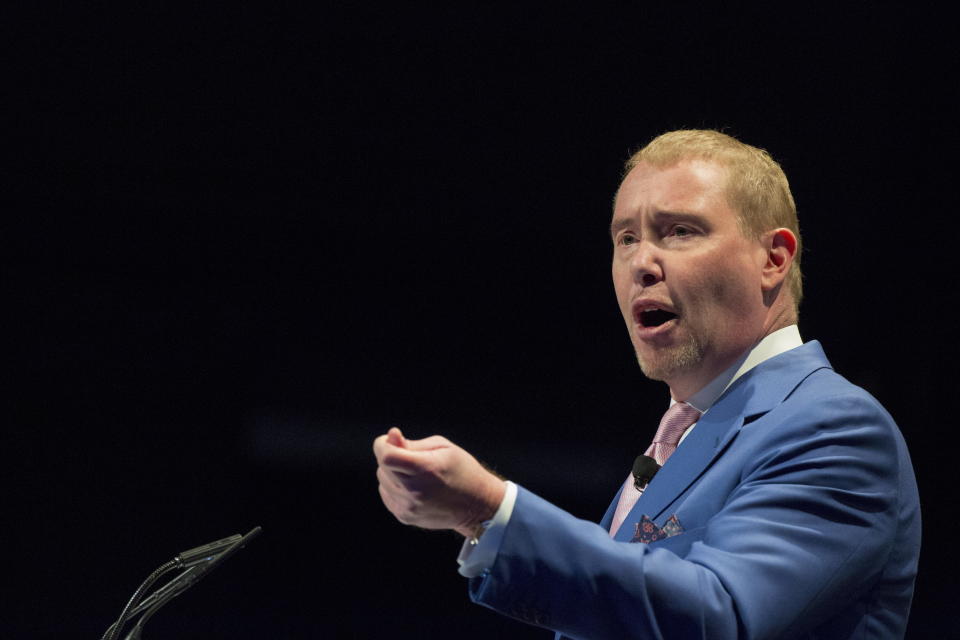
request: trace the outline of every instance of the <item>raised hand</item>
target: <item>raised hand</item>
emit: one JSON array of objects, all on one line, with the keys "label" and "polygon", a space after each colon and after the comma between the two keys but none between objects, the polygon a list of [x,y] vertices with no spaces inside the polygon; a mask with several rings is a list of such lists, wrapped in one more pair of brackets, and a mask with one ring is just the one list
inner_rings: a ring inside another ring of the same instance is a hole
[{"label": "raised hand", "polygon": [[493,517],[503,498],[505,491],[505,482],[483,467],[472,455],[441,436],[433,436],[419,440],[407,440],[398,428],[394,427],[386,434],[375,439],[373,448],[378,464],[379,493],[386,507],[400,522],[429,529],[453,529],[467,537],[475,533],[480,523]]}]

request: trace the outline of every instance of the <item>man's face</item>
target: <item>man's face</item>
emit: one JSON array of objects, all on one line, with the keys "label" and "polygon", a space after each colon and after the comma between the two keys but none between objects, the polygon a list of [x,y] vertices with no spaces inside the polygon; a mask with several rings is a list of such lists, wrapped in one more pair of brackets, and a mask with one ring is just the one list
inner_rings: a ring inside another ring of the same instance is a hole
[{"label": "man's face", "polygon": [[735,213],[724,197],[725,169],[703,160],[686,160],[663,170],[641,163],[626,176],[617,195],[611,230],[614,245],[612,275],[618,302],[643,372],[648,378],[667,381],[675,398],[682,401],[703,387],[764,336],[766,310],[761,287],[761,270],[768,257],[760,241],[743,237]]}]

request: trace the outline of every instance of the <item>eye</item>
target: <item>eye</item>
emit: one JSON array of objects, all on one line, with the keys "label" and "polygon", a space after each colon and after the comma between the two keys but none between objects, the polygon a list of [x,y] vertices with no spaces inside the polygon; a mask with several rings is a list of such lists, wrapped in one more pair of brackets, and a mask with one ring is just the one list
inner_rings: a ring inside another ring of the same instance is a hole
[{"label": "eye", "polygon": [[676,225],[670,229],[670,235],[677,237],[685,237],[689,236],[693,234],[693,230],[689,227],[682,225]]},{"label": "eye", "polygon": [[637,240],[636,236],[628,232],[620,235],[617,240],[617,244],[628,246],[634,244]]}]

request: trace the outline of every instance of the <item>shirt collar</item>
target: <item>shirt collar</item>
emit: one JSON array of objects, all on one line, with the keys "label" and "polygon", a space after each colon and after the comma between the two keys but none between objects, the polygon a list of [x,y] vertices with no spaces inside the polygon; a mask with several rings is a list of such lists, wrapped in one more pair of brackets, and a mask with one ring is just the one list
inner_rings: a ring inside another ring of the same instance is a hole
[{"label": "shirt collar", "polygon": [[[766,336],[752,349],[746,352],[729,367],[699,391],[691,396],[686,402],[703,413],[707,411],[723,392],[739,378],[756,366],[768,359],[795,348],[803,344],[798,328],[795,324],[780,329]],[[670,407],[676,402],[671,398]]]}]

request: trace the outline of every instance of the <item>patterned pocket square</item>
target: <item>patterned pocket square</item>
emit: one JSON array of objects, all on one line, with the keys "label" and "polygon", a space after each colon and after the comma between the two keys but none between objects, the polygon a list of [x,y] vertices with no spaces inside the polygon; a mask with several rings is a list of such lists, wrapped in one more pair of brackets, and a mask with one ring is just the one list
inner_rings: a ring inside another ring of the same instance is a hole
[{"label": "patterned pocket square", "polygon": [[644,515],[640,522],[636,523],[634,536],[631,540],[632,543],[650,543],[682,533],[684,530],[678,520],[676,515],[671,515],[662,527],[657,526],[648,516]]}]

